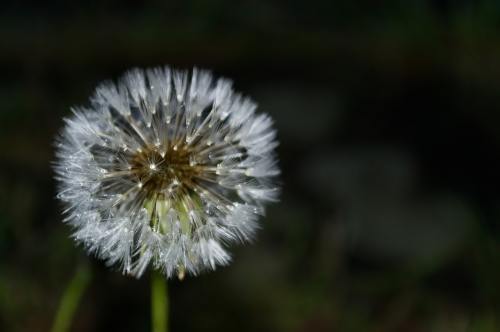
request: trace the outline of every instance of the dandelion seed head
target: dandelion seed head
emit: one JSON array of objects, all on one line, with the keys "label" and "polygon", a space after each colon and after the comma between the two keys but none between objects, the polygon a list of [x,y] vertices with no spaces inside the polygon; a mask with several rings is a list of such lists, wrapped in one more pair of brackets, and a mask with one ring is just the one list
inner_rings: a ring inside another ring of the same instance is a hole
[{"label": "dandelion seed head", "polygon": [[110,265],[119,265],[124,273],[140,277],[149,266],[163,272],[167,277],[193,275],[231,262],[227,246],[234,242],[246,242],[252,240],[265,204],[277,200],[279,190],[272,180],[279,172],[274,150],[278,143],[272,120],[268,115],[255,113],[256,107],[254,102],[233,90],[231,81],[222,78],[215,81],[209,72],[194,68],[191,72],[175,70],[166,67],[143,70],[135,69],[128,72],[115,83],[108,81],[97,88],[88,107],[73,108],[73,115],[65,120],[65,126],[57,140],[55,170],[58,183],[58,197],[65,205],[66,222],[74,228],[73,239]]}]

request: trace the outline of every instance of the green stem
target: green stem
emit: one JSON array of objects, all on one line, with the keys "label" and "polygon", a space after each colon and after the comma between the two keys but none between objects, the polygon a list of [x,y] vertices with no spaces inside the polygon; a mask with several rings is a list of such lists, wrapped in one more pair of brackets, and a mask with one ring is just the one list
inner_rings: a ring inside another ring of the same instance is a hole
[{"label": "green stem", "polygon": [[151,277],[151,308],[152,330],[154,332],[168,332],[168,320],[169,308],[167,286],[167,282],[166,278],[159,273],[153,270]]},{"label": "green stem", "polygon": [[51,331],[54,332],[63,332],[68,331],[75,313],[84,291],[87,287],[91,278],[91,274],[89,269],[85,264],[76,269],[75,274],[65,290],[61,299]]}]

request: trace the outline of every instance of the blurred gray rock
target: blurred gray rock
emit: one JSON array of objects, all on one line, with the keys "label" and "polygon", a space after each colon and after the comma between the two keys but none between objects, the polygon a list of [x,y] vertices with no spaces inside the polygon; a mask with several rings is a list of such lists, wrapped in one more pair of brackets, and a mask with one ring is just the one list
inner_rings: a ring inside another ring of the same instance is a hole
[{"label": "blurred gray rock", "polygon": [[364,147],[335,152],[305,162],[301,176],[311,191],[328,202],[335,203],[336,221],[341,227],[341,240],[346,250],[363,254],[363,256],[375,259],[431,263],[443,259],[466,243],[469,232],[474,219],[473,213],[466,203],[452,194],[447,194],[430,196],[418,193],[416,164],[410,154],[396,149],[383,147]]}]

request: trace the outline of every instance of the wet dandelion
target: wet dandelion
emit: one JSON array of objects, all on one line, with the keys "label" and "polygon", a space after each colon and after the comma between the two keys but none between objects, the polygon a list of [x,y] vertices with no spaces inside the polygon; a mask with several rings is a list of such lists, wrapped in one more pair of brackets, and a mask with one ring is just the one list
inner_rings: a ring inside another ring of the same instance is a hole
[{"label": "wet dandelion", "polygon": [[277,200],[278,189],[273,182],[273,177],[279,174],[274,149],[278,145],[272,121],[268,115],[255,113],[256,105],[249,99],[233,91],[231,81],[224,79],[214,80],[209,72],[194,69],[190,72],[173,70],[166,67],[142,71],[138,69],[127,72],[117,83],[107,82],[97,88],[88,108],[73,108],[73,115],[65,120],[65,126],[57,141],[57,159],[55,166],[59,187],[57,196],[65,205],[66,222],[75,228],[73,237],[88,250],[111,265],[120,265],[124,273],[140,277],[149,265],[170,277],[176,275],[182,278],[185,273],[195,274],[207,269],[212,270],[231,261],[226,249],[230,243],[251,241],[257,226],[258,217],[265,213],[264,203]]}]

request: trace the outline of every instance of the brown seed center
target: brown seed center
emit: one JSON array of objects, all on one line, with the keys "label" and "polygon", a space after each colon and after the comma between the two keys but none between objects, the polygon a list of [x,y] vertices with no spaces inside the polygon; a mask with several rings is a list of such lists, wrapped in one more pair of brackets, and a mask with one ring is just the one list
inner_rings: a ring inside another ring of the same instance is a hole
[{"label": "brown seed center", "polygon": [[151,146],[139,151],[132,160],[131,164],[132,170],[139,179],[141,188],[147,195],[148,197],[162,195],[167,197],[173,195],[186,194],[189,188],[185,186],[193,182],[192,180],[199,172],[195,166],[190,165],[191,153],[188,147],[184,146],[180,146],[170,149],[165,153],[155,146]]}]

